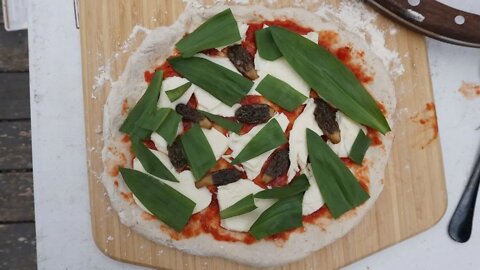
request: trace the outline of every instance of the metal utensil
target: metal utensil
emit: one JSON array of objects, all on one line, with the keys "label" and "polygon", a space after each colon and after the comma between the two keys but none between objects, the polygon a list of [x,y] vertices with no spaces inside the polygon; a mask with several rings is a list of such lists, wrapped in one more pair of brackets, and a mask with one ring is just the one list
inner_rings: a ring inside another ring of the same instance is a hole
[{"label": "metal utensil", "polygon": [[480,183],[480,153],[479,153],[476,161],[471,175],[468,183],[465,189],[454,213],[449,223],[448,232],[451,238],[456,241],[462,243],[468,241],[471,235],[473,217],[476,200],[477,195]]}]

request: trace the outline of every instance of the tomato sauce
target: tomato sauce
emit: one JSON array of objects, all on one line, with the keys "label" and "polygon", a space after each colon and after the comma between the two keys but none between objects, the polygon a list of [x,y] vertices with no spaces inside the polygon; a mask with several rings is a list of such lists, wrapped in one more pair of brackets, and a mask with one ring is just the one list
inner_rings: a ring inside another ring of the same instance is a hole
[{"label": "tomato sauce", "polygon": [[371,140],[372,141],[371,146],[379,146],[383,144],[381,138],[381,133],[372,128],[368,127],[367,128],[367,135]]},{"label": "tomato sauce", "polygon": [[143,144],[148,148],[154,150],[158,150],[153,141],[149,139],[145,139],[147,140],[143,140]]},{"label": "tomato sauce", "polygon": [[322,217],[328,218],[332,218],[331,214],[326,205],[323,205],[321,208],[314,212],[309,215],[305,216],[302,217],[302,221],[305,223],[315,223],[315,221]]},{"label": "tomato sauce", "polygon": [[[159,66],[158,65],[155,69],[155,71],[162,70],[163,72],[163,79],[165,79],[169,77],[173,77],[176,76],[181,77],[181,75],[176,72],[168,62],[169,61],[165,61],[164,63]],[[145,71],[144,74],[144,78],[147,83],[150,83],[154,76],[154,73],[156,72]]]},{"label": "tomato sauce", "polygon": [[313,29],[305,27],[303,27],[294,22],[290,20],[274,20],[272,21],[265,21],[264,23],[269,26],[275,26],[282,27],[302,35],[308,34],[308,33],[313,31]]},{"label": "tomato sauce", "polygon": [[255,55],[257,50],[256,45],[255,32],[262,29],[264,24],[260,23],[261,24],[249,24],[249,27],[247,28],[245,40],[243,41],[242,42],[242,46],[253,56]]}]

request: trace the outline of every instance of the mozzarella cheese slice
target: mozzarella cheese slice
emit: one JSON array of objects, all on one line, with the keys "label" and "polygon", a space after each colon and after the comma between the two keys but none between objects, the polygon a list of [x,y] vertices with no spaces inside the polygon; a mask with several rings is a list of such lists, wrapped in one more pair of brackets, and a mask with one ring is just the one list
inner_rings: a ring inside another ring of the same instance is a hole
[{"label": "mozzarella cheese slice", "polygon": [[308,179],[310,185],[309,187],[305,192],[302,203],[302,214],[304,215],[308,215],[316,211],[321,208],[324,204],[324,201],[319,189],[318,185],[315,179],[311,170],[311,166],[309,164],[307,168],[306,167],[305,173]]},{"label": "mozzarella cheese slice", "polygon": [[[254,127],[247,133],[243,135],[240,135],[232,133],[229,138],[228,145],[232,150],[231,157],[235,158],[251,140],[266,124],[262,124]],[[252,179],[256,178],[259,174],[264,164],[268,158],[274,151],[273,149],[242,163],[248,178]],[[289,121],[285,114],[281,113],[272,118],[277,120],[283,131],[285,131],[289,123]]]},{"label": "mozzarella cheese slice", "polygon": [[[233,183],[227,185],[219,186],[217,195],[220,211],[224,210],[250,194],[254,194],[263,190],[263,189],[251,181],[241,179]],[[277,201],[274,199],[254,199],[257,207],[256,209],[250,212],[240,215],[221,220],[221,226],[226,229],[242,232],[247,232],[253,224],[263,212]]]},{"label": "mozzarella cheese slice", "polygon": [[273,61],[269,61],[264,59],[260,57],[258,51],[255,56],[255,66],[260,78],[256,80],[262,79],[268,74],[280,79],[291,86],[302,94],[308,97],[310,93],[310,87],[293,69],[288,63],[284,57],[281,57]]},{"label": "mozzarella cheese slice", "polygon": [[[207,188],[205,187],[198,189],[195,186],[195,179],[190,171],[186,170],[180,173],[175,170],[169,159],[167,155],[158,151],[150,150],[169,170],[180,182],[173,182],[157,178],[158,177],[153,176],[163,183],[168,185],[179,192],[187,197],[196,203],[193,213],[199,212],[206,208],[210,204],[211,200],[211,194]],[[143,167],[139,160],[136,157],[133,161],[133,169],[148,174]],[[144,210],[150,213],[141,203],[134,195],[135,202]]]},{"label": "mozzarella cheese slice", "polygon": [[307,165],[308,153],[306,141],[306,132],[307,128],[312,130],[319,135],[323,135],[323,133],[316,123],[314,116],[314,111],[316,106],[313,99],[309,98],[307,101],[306,106],[304,110],[299,116],[294,123],[291,132],[290,130],[289,145],[289,152],[290,166],[287,174],[289,183],[293,178],[300,170],[304,170]]},{"label": "mozzarella cheese slice", "polygon": [[175,109],[176,105],[181,103],[186,104],[189,100],[193,93],[196,86],[192,84],[184,94],[178,99],[172,102],[170,100],[166,94],[166,90],[167,91],[174,89],[184,84],[189,82],[186,78],[176,77],[169,77],[163,80],[157,107],[161,108],[164,107]]},{"label": "mozzarella cheese slice", "polygon": [[216,160],[218,160],[225,152],[228,148],[228,138],[222,134],[222,133],[215,129],[216,128],[206,129],[202,128],[203,132],[207,139],[209,144],[211,147],[213,151]]}]

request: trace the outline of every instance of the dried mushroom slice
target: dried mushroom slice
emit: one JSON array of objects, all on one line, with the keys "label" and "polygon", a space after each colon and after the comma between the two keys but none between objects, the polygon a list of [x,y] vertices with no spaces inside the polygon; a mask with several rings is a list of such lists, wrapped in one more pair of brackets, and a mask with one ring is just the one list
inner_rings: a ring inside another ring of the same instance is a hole
[{"label": "dried mushroom slice", "polygon": [[248,105],[243,105],[235,111],[235,117],[239,122],[247,124],[260,124],[268,122],[268,120],[274,116],[275,112],[273,108],[266,104],[252,104]]},{"label": "dried mushroom slice", "polygon": [[225,50],[227,56],[232,63],[241,74],[251,80],[255,80],[259,77],[255,69],[254,60],[253,56],[241,45],[236,45],[229,46]]},{"label": "dried mushroom slice", "polygon": [[314,113],[315,119],[318,125],[326,137],[334,144],[340,143],[341,139],[339,125],[336,119],[336,109],[331,106],[321,98],[315,98],[315,102],[316,106]]},{"label": "dried mushroom slice", "polygon": [[220,185],[224,185],[238,181],[241,177],[241,172],[237,170],[234,168],[229,168],[225,169],[222,169],[209,174],[203,178],[199,181],[195,183],[195,187],[199,188],[210,185],[214,185],[218,186]]},{"label": "dried mushroom slice", "polygon": [[284,174],[287,172],[290,165],[289,154],[289,152],[287,148],[283,148],[278,150],[273,153],[269,163],[266,169],[263,177],[262,180],[264,183],[268,183],[275,178]]},{"label": "dried mushroom slice", "polygon": [[168,156],[172,164],[176,170],[180,172],[186,168],[188,164],[187,160],[185,156],[179,139],[177,138],[171,145],[167,146]]},{"label": "dried mushroom slice", "polygon": [[210,128],[212,127],[212,123],[201,113],[199,111],[184,104],[178,104],[175,109],[177,113],[181,115],[183,120],[190,121],[195,123],[199,123],[200,126],[204,128]]}]

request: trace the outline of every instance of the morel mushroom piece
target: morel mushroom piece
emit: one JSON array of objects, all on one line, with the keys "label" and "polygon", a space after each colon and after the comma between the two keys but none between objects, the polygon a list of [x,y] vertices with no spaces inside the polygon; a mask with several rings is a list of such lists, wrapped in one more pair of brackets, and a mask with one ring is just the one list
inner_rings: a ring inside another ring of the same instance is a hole
[{"label": "morel mushroom piece", "polygon": [[212,127],[212,123],[202,114],[199,111],[184,104],[178,104],[176,107],[176,112],[180,114],[181,115],[183,120],[191,121],[192,122],[199,123],[201,127],[206,128],[210,128]]},{"label": "morel mushroom piece", "polygon": [[172,164],[175,168],[179,172],[186,168],[188,164],[187,160],[185,156],[179,139],[177,138],[171,145],[167,146],[168,156]]},{"label": "morel mushroom piece", "polygon": [[199,188],[210,185],[214,185],[218,186],[220,185],[224,185],[235,182],[239,180],[241,176],[240,172],[234,168],[230,168],[226,169],[223,169],[212,173],[207,175],[199,181],[195,183],[195,187]]},{"label": "morel mushroom piece", "polygon": [[271,118],[272,118],[275,112],[273,108],[268,105],[264,104],[253,104],[249,105],[243,105],[235,111],[235,117],[239,122],[249,124],[258,124],[265,123]]},{"label": "morel mushroom piece", "polygon": [[233,45],[226,48],[226,52],[227,56],[232,63],[241,74],[251,80],[255,80],[259,77],[255,69],[253,56],[241,45]]},{"label": "morel mushroom piece", "polygon": [[327,103],[321,98],[316,98],[315,101],[316,107],[314,111],[315,120],[322,131],[330,141],[334,144],[340,143],[341,139],[339,125],[336,119],[336,110]]},{"label": "morel mushroom piece", "polygon": [[287,172],[290,165],[289,155],[289,151],[285,148],[286,149],[281,149],[274,152],[266,169],[263,178],[262,176],[262,181],[265,183],[269,183],[269,182],[277,177],[282,175]]}]

